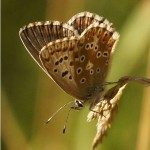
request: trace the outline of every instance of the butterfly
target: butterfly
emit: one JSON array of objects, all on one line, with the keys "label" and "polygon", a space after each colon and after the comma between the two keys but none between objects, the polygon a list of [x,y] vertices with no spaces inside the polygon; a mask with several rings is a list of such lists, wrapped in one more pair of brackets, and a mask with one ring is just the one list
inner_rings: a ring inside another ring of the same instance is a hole
[{"label": "butterfly", "polygon": [[82,108],[85,104],[89,104],[90,108],[96,104],[99,100],[104,90],[104,87],[106,84],[105,80],[109,69],[112,55],[114,51],[115,46],[119,38],[119,34],[108,20],[93,13],[87,12],[81,12],[72,17],[67,23],[64,23],[59,21],[55,21],[35,22],[21,28],[19,32],[19,35],[24,45],[33,58],[49,77],[55,82],[67,93],[76,99],[74,109],[78,109]]}]

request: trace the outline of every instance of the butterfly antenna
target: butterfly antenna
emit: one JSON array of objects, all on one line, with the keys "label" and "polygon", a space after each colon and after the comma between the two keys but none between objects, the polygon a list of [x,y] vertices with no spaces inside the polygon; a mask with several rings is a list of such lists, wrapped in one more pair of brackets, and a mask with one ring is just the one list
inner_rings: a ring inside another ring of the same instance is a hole
[{"label": "butterfly antenna", "polygon": [[63,131],[64,134],[66,130],[66,128],[67,122],[71,111],[72,109],[75,110],[81,110],[83,107],[83,102],[82,102],[79,100],[75,100],[73,104],[75,104],[71,107],[70,108],[67,115],[64,126]]},{"label": "butterfly antenna", "polygon": [[[70,101],[72,102],[69,102],[64,105],[57,110],[45,123],[46,124],[48,124],[55,115],[61,110],[68,105],[72,103],[74,103],[74,101]],[[67,115],[67,119],[68,117],[70,115]],[[68,114],[70,111],[69,109],[69,111]]]},{"label": "butterfly antenna", "polygon": [[66,127],[68,120],[72,107],[70,107],[70,108],[67,115],[64,126],[63,131],[64,135],[66,131]]}]

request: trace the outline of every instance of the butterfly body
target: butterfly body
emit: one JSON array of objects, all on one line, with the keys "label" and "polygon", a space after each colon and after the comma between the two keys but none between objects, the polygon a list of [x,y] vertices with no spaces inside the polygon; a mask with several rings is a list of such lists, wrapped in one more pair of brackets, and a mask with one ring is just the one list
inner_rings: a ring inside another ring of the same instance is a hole
[{"label": "butterfly body", "polygon": [[87,12],[83,12],[78,14],[73,17],[66,23],[62,23],[57,21],[36,22],[28,25],[21,29],[19,33],[22,41],[29,52],[36,61],[45,72],[49,76],[66,92],[75,98],[82,101],[84,103],[88,103],[93,106],[98,100],[101,96],[104,90],[104,85],[105,81],[109,68],[113,51],[119,37],[119,35],[108,21],[102,17],[99,17],[98,15]]}]

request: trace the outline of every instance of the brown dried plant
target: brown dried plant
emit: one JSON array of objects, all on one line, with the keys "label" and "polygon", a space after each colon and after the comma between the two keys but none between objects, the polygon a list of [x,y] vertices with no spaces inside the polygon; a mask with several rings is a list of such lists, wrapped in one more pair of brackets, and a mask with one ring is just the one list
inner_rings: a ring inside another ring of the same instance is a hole
[{"label": "brown dried plant", "polygon": [[150,85],[150,79],[133,77],[127,76],[120,78],[114,87],[110,88],[103,96],[99,103],[94,107],[93,111],[90,111],[87,117],[87,121],[91,121],[97,119],[98,119],[97,127],[97,131],[96,136],[95,136],[93,141],[92,148],[94,150],[98,144],[102,142],[103,137],[107,134],[108,129],[110,128],[115,116],[118,111],[118,103],[120,99],[121,93],[122,95],[123,90],[126,86],[127,84],[131,82],[135,82],[148,86]]}]

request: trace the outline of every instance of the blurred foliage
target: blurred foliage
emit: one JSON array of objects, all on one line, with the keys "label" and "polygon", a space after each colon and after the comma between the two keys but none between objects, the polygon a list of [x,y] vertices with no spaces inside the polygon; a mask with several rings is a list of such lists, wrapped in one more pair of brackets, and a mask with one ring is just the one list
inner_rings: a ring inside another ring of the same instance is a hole
[{"label": "blurred foliage", "polygon": [[[150,52],[150,2],[145,0],[141,1],[137,0],[106,0],[96,1],[88,0],[86,1],[82,0],[78,1],[68,0],[31,0],[22,1],[16,0],[3,0],[2,3],[2,89],[2,149],[5,150],[29,149],[38,150],[46,150],[50,149],[61,150],[86,150],[90,149],[93,138],[96,132],[96,122],[88,123],[86,121],[86,116],[89,110],[86,107],[84,110],[77,112],[72,111],[71,115],[68,122],[67,131],[65,135],[61,134],[67,111],[67,108],[60,112],[46,127],[43,123],[47,118],[61,106],[72,99],[72,98],[60,90],[44,73],[32,59],[26,51],[21,42],[18,35],[20,27],[31,22],[46,20],[59,20],[66,21],[77,13],[84,11],[94,12],[105,17],[113,23],[119,32],[121,36],[113,58],[112,67],[107,80],[115,81],[121,76],[127,75],[140,76],[145,76],[148,62],[148,56]],[[119,112],[112,126],[102,144],[96,149],[107,150],[113,149],[118,150],[133,150],[137,149],[138,130],[139,132],[140,118],[142,112],[143,96],[144,92],[143,87],[133,84],[127,87],[121,99],[119,107]],[[150,74],[146,76],[148,77],[150,78]]]}]

